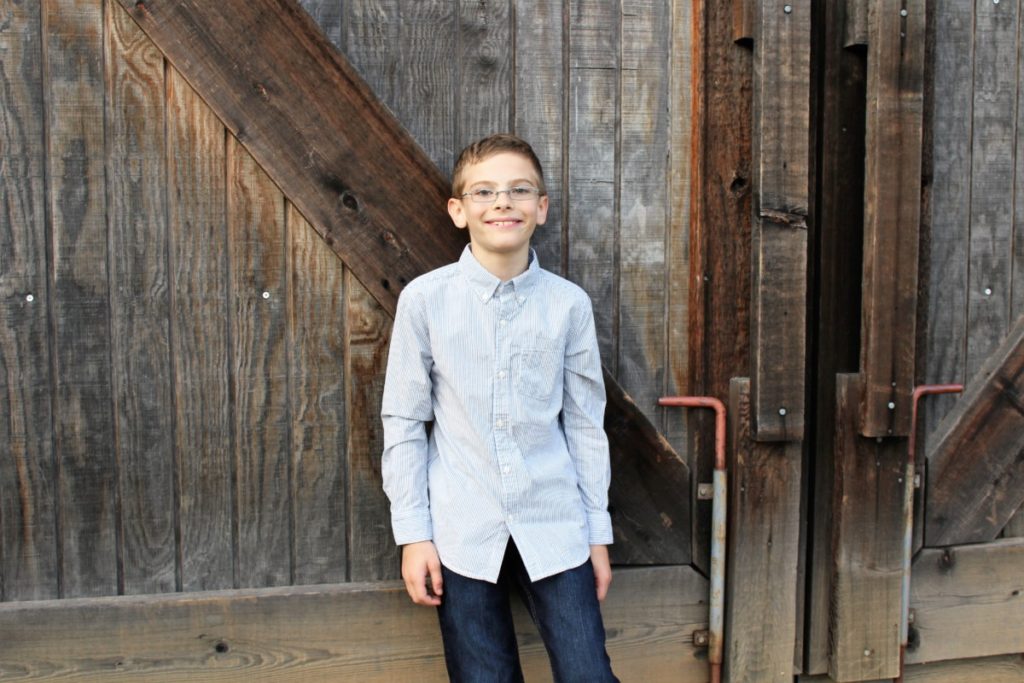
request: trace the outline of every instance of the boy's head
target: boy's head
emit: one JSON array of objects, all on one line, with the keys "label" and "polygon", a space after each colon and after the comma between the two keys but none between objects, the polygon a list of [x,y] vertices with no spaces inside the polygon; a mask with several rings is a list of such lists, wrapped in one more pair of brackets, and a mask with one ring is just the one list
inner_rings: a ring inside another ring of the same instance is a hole
[{"label": "boy's head", "polygon": [[456,162],[452,176],[452,197],[459,198],[465,190],[465,176],[464,172],[467,166],[481,162],[494,155],[507,152],[520,155],[528,160],[536,173],[536,186],[542,196],[546,194],[542,166],[536,154],[530,145],[524,140],[514,135],[501,133],[489,136],[472,143],[463,149]]}]

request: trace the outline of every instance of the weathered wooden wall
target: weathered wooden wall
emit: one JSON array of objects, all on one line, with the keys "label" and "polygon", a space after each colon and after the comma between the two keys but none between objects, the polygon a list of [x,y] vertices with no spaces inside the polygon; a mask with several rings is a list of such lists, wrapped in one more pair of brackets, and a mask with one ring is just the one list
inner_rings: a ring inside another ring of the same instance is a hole
[{"label": "weathered wooden wall", "polygon": [[[52,2],[5,5],[3,79],[3,207],[0,225],[1,381],[7,397],[0,414],[0,597],[5,600],[148,593],[392,578],[398,571],[379,475],[379,401],[390,320],[188,83],[114,1]],[[684,453],[685,418],[655,409],[656,396],[681,393],[687,377],[692,9],[689,2],[553,3],[543,2],[333,2],[303,5],[445,173],[461,145],[492,131],[513,130],[533,142],[545,164],[555,212],[536,240],[542,264],[583,284],[595,300],[603,358],[641,408]]]}]

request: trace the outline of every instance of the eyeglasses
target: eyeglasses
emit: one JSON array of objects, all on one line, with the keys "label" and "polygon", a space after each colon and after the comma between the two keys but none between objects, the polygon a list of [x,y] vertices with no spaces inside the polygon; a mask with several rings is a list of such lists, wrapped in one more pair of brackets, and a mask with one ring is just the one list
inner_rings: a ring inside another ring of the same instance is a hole
[{"label": "eyeglasses", "polygon": [[536,198],[541,195],[541,191],[536,188],[528,186],[517,186],[502,190],[497,190],[489,188],[479,188],[461,195],[463,198],[469,196],[475,203],[489,204],[495,202],[501,193],[506,193],[511,201],[518,202],[528,201]]}]

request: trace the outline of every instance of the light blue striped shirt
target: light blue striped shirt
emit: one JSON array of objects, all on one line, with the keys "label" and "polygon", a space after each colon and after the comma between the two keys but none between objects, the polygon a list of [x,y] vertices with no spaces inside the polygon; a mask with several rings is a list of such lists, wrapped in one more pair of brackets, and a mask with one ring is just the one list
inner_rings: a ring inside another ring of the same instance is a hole
[{"label": "light blue striped shirt", "polygon": [[532,581],[581,565],[589,556],[589,545],[612,543],[612,527],[606,504],[610,473],[607,437],[603,430],[605,392],[590,300],[581,288],[541,268],[531,249],[529,269],[505,284],[481,266],[467,246],[458,262],[423,275],[407,285],[400,296],[392,334],[382,406],[384,445],[382,471],[385,490],[390,499],[393,532],[398,545],[433,539],[443,565],[461,575],[496,583],[507,542],[511,534]]}]

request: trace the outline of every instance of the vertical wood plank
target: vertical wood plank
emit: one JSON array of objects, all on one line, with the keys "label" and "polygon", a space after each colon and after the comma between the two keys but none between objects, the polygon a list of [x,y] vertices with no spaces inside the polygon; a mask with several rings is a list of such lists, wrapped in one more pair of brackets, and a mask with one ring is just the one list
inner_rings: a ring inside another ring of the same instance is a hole
[{"label": "vertical wood plank", "polygon": [[834,565],[829,675],[837,681],[861,681],[895,677],[899,672],[902,559],[902,508],[907,440],[900,438],[875,440],[858,435],[859,409],[863,387],[860,376],[843,374],[837,380],[836,442],[835,446],[836,470],[833,497],[833,561]]},{"label": "vertical wood plank", "polygon": [[285,201],[281,192],[234,137],[226,137],[229,300],[234,433],[235,499],[238,529],[238,585],[242,587],[264,587],[290,584],[290,527],[289,387],[287,370],[285,308],[288,297],[286,272]]},{"label": "vertical wood plank", "polygon": [[[457,17],[454,12],[455,4],[447,0],[420,0],[412,3],[395,0],[353,0],[344,4],[343,26],[346,32],[345,43],[348,58],[377,95],[391,110],[445,176],[450,175],[456,153],[457,91],[451,46],[457,45]],[[472,108],[471,101],[463,105]]]},{"label": "vertical wood plank", "polygon": [[357,279],[346,269],[345,290],[347,297],[347,364],[346,373],[348,390],[347,407],[349,478],[348,476],[349,580],[356,581],[392,579],[400,575],[400,555],[391,531],[389,502],[384,494],[380,467],[383,439],[380,410],[392,320]]},{"label": "vertical wood plank", "polygon": [[843,47],[849,47],[856,45],[867,45],[869,41],[868,19],[870,0],[845,0],[839,4],[845,5],[845,16],[843,40]]},{"label": "vertical wood plank", "polygon": [[563,217],[567,209],[563,188],[563,178],[566,166],[563,150],[563,125],[566,119],[565,48],[563,18],[566,8],[562,0],[524,0],[514,4],[514,58],[519,60],[512,76],[514,80],[514,132],[530,142],[543,166],[550,205],[546,223],[535,231],[532,241],[542,267],[563,276],[565,272],[563,260],[566,228]]},{"label": "vertical wood plank", "polygon": [[668,3],[663,0],[625,0],[622,4],[621,129],[621,155],[618,185],[621,199],[618,343],[618,378],[621,385],[649,419],[656,422],[657,402],[664,385],[666,278],[666,254],[669,160],[666,150],[669,145],[668,103],[669,31]]},{"label": "vertical wood plank", "polygon": [[570,99],[568,141],[569,146],[567,199],[569,203],[568,224],[568,277],[587,291],[594,304],[595,322],[601,357],[613,375],[617,377],[619,256],[618,252],[619,214],[617,183],[620,144],[618,139],[620,44],[618,3],[598,2],[594,0],[575,0],[570,4],[569,31],[569,95]]},{"label": "vertical wood plank", "polygon": [[44,48],[46,52],[49,199],[52,224],[51,310],[55,356],[55,445],[57,450],[63,596],[114,595],[118,587],[115,461],[110,447],[114,439],[110,370],[109,292],[105,176],[103,19],[102,0],[48,1],[43,3]]},{"label": "vertical wood plank", "polygon": [[800,530],[801,442],[761,443],[753,440],[750,380],[739,377],[731,382],[729,410],[731,425],[728,502],[730,526],[727,555],[727,580],[724,678],[734,683],[791,682],[794,674],[794,652],[797,636],[798,572]]},{"label": "vertical wood plank", "polygon": [[[971,3],[937,3],[934,7],[934,65],[932,70],[933,92],[931,164],[930,215],[924,217],[928,223],[928,240],[923,262],[927,269],[927,304],[924,381],[928,383],[966,382],[967,307],[972,149],[971,140],[974,58],[973,7]],[[920,433],[928,436],[922,442],[931,449],[935,427],[957,400],[957,396],[933,396],[922,404],[923,423]]]},{"label": "vertical wood plank", "polygon": [[925,41],[925,1],[881,0],[871,3],[867,92],[867,120],[861,352],[860,366],[864,381],[861,433],[866,436],[908,435],[910,424],[910,397],[914,383],[916,340],[917,284],[921,190],[922,118]]},{"label": "vertical wood plank", "polygon": [[[511,131],[514,94],[512,67],[513,53],[511,18],[511,3],[507,0],[477,0],[473,2],[455,2],[459,14],[457,20],[457,91],[460,95],[459,103],[454,112],[456,120],[454,153],[473,141],[490,134]],[[525,66],[529,68],[531,59]]]},{"label": "vertical wood plank", "polygon": [[[703,88],[700,31],[696,26],[703,13],[701,3],[688,0],[672,0],[669,7],[671,13],[669,89],[669,169],[666,177],[669,219],[666,245],[667,257],[665,286],[666,306],[666,347],[664,396],[684,394],[689,374],[689,295],[691,284],[690,243],[690,225],[698,219],[691,212],[691,206],[698,207],[700,202],[691,202],[691,196],[700,183],[694,182],[699,166],[692,161],[699,158],[698,144],[693,135],[695,122],[694,103],[700,101],[698,88]],[[684,457],[693,472],[694,466],[687,447],[687,416],[681,411],[665,411],[663,433],[674,449]]]},{"label": "vertical wood plank", "polygon": [[342,21],[343,9],[343,0],[298,0],[302,7],[311,15],[330,42],[338,49],[343,49],[344,26]]},{"label": "vertical wood plank", "polygon": [[334,583],[347,581],[347,568],[346,453],[347,434],[345,344],[347,333],[344,269],[341,262],[293,205],[288,203],[287,214],[290,251],[289,261],[291,303],[288,318],[290,330],[290,393],[291,405],[292,501],[294,528],[294,583],[299,584]]},{"label": "vertical wood plank", "polygon": [[171,283],[171,332],[176,406],[174,416],[179,515],[179,544],[181,587],[185,590],[213,590],[233,587],[236,544],[233,513],[232,421],[229,397],[228,276],[227,270],[225,128],[176,70],[168,69],[167,80],[169,218]]},{"label": "vertical wood plank", "polygon": [[1017,94],[1018,4],[1011,2],[994,3],[984,0],[978,0],[975,8],[974,39],[974,84],[970,189],[970,223],[966,377],[973,377],[1009,330],[1012,321],[1010,317],[1013,240],[1015,146]]},{"label": "vertical wood plank", "polygon": [[[706,2],[701,10],[702,36],[700,83],[695,89],[694,110],[700,118],[695,124],[694,189],[691,228],[691,248],[689,350],[687,393],[725,398],[728,394],[728,383],[733,376],[749,376],[750,269],[751,265],[751,127],[752,51],[731,41],[731,8],[726,2]],[[691,452],[696,461],[692,470],[694,484],[711,481],[714,447],[714,429],[711,417],[696,414],[690,421]],[[711,505],[700,504],[694,517],[694,563],[707,569]]]},{"label": "vertical wood plank", "polygon": [[843,49],[846,3],[824,3],[822,59],[824,72],[822,81],[820,191],[815,223],[819,227],[817,251],[818,307],[815,334],[816,379],[813,399],[807,403],[814,416],[813,475],[810,512],[808,518],[810,554],[804,672],[812,675],[828,671],[828,642],[831,581],[832,492],[834,481],[834,455],[837,373],[857,372],[859,361],[861,252],[863,244],[863,205],[866,63],[863,51]]},{"label": "vertical wood plank", "polygon": [[753,40],[755,35],[755,23],[757,19],[758,8],[755,4],[753,0],[731,0],[733,13],[732,32],[733,40],[737,42]]},{"label": "vertical wood plank", "polygon": [[5,95],[0,100],[0,308],[0,412],[0,600],[52,599],[58,596],[58,564],[51,391],[51,361],[48,342],[49,300],[48,289],[44,122],[44,92],[41,15],[40,3],[6,3],[0,10],[0,87]]},{"label": "vertical wood plank", "polygon": [[107,163],[111,246],[111,311],[112,377],[117,428],[114,446],[119,458],[118,477],[120,504],[119,532],[122,549],[123,592],[130,595],[174,591],[176,586],[174,483],[172,440],[173,395],[169,350],[169,300],[167,262],[167,210],[165,158],[164,59],[121,6],[108,2],[106,53],[108,74],[106,82],[108,146]]},{"label": "vertical wood plank", "polygon": [[754,212],[752,229],[751,392],[755,439],[769,441],[802,440],[804,429],[804,385],[806,346],[807,262],[809,187],[811,2],[759,3],[755,32],[753,116]]}]

